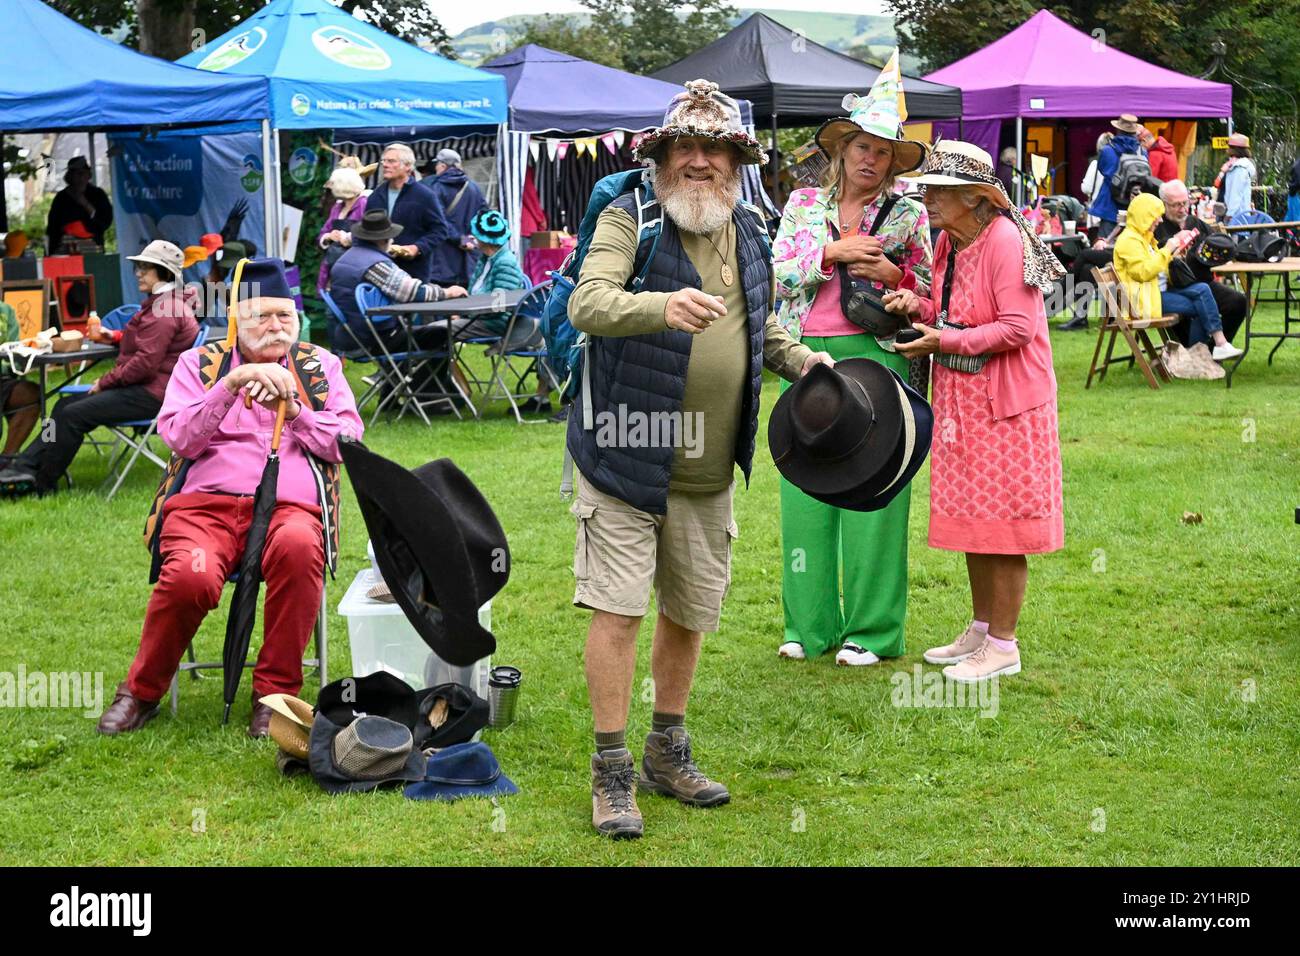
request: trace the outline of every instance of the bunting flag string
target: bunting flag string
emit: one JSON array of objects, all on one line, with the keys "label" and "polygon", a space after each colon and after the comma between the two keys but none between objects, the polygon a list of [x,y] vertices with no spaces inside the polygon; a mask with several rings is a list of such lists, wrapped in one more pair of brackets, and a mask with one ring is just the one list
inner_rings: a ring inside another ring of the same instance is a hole
[{"label": "bunting flag string", "polygon": [[540,142],[535,138],[530,140],[529,145],[529,150],[534,164],[537,162],[540,154]]}]

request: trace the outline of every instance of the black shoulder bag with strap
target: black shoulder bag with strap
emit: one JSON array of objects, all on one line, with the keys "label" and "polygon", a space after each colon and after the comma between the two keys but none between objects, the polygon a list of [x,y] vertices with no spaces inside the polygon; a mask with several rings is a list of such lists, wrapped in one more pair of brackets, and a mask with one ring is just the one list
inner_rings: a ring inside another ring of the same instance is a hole
[{"label": "black shoulder bag with strap", "polygon": [[[967,326],[948,320],[951,291],[953,285],[956,253],[956,246],[950,243],[943,283],[943,289],[941,299],[941,309],[936,319],[935,328],[941,331],[945,328],[964,330]],[[934,361],[950,370],[968,373],[978,373],[988,361],[990,354],[968,355],[938,351],[934,355]]]},{"label": "black shoulder bag with strap", "polygon": [[[842,313],[849,322],[877,338],[889,338],[907,325],[905,317],[886,311],[883,302],[883,293],[868,280],[855,278],[850,274],[846,263],[838,263],[836,267],[840,280],[840,303]],[[875,235],[900,197],[895,194],[887,198],[873,221],[868,235]],[[830,228],[833,239],[839,241],[840,234],[832,222]]]}]

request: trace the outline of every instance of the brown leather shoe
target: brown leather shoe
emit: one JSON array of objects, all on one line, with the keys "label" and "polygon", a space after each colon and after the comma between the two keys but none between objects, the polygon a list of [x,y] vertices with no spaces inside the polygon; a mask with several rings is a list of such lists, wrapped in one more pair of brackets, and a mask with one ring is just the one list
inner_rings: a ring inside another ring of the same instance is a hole
[{"label": "brown leather shoe", "polygon": [[254,700],[248,730],[248,737],[256,739],[269,737],[269,727],[273,711],[271,707]]},{"label": "brown leather shoe", "polygon": [[118,685],[113,702],[102,715],[96,728],[100,734],[111,735],[139,730],[159,713],[159,701],[145,701],[130,694],[125,681]]}]

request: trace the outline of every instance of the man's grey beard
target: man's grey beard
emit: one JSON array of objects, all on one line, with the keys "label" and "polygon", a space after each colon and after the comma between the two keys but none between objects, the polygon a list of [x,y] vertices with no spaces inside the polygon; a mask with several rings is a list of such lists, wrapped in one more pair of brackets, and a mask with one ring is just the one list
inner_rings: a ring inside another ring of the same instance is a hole
[{"label": "man's grey beard", "polygon": [[721,228],[730,220],[736,204],[741,198],[741,171],[738,165],[729,176],[725,176],[705,189],[685,185],[683,174],[660,167],[656,172],[654,184],[655,196],[667,214],[681,230],[699,234],[710,234]]}]

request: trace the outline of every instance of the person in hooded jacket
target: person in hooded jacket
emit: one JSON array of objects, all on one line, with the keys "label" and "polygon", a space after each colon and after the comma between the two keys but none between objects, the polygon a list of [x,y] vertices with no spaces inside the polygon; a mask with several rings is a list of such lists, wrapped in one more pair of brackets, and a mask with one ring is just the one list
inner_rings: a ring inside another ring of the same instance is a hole
[{"label": "person in hooded jacket", "polygon": [[1137,139],[1141,146],[1146,150],[1152,176],[1162,182],[1168,182],[1179,178],[1177,155],[1171,143],[1145,127],[1140,127]]},{"label": "person in hooded jacket", "polygon": [[1133,314],[1143,318],[1157,318],[1167,314],[1190,315],[1189,345],[1213,340],[1213,359],[1221,361],[1240,356],[1242,351],[1231,344],[1225,336],[1218,307],[1211,290],[1206,283],[1193,283],[1180,289],[1168,288],[1167,278],[1169,265],[1174,256],[1182,251],[1178,235],[1171,237],[1161,247],[1155,237],[1155,230],[1165,213],[1164,203],[1156,196],[1144,193],[1134,197],[1129,206],[1125,227],[1116,241],[1114,252],[1115,272]]},{"label": "person in hooded jacket", "polygon": [[1145,151],[1137,140],[1138,124],[1136,117],[1130,114],[1124,114],[1110,123],[1116,131],[1111,141],[1100,149],[1097,162],[1097,172],[1101,179],[1101,187],[1089,208],[1089,213],[1099,220],[1098,237],[1109,236],[1114,230],[1118,221],[1118,208],[1110,189],[1111,180],[1118,168],[1121,156],[1132,153],[1145,155]]},{"label": "person in hooded jacket", "polygon": [[435,176],[429,184],[440,200],[451,234],[431,251],[430,279],[433,283],[446,286],[456,285],[467,286],[477,257],[476,248],[469,225],[477,214],[486,207],[486,202],[478,185],[463,172],[461,156],[453,149],[442,149],[436,155],[434,168]]}]

